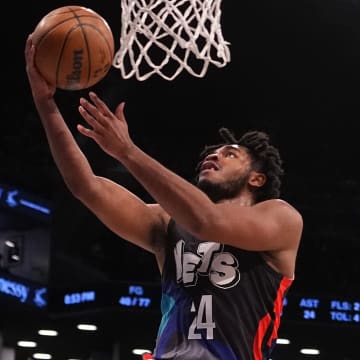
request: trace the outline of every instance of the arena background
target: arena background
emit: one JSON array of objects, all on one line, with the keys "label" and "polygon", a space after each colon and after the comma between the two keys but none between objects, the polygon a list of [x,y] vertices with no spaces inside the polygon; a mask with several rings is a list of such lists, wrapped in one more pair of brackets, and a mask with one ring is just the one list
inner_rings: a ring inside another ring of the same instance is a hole
[{"label": "arena background", "polygon": [[[283,186],[283,197],[300,210],[304,217],[304,234],[299,254],[296,280],[291,293],[305,299],[335,299],[341,311],[351,302],[353,313],[330,321],[331,315],[305,321],[303,312],[284,314],[280,335],[294,339],[289,346],[278,346],[274,359],[306,359],[298,351],[301,346],[317,346],[321,348],[321,359],[354,360],[358,355],[359,312],[354,304],[360,302],[359,279],[359,252],[360,248],[359,211],[360,192],[359,161],[360,6],[358,0],[274,1],[224,1],[222,5],[222,25],[224,38],[230,42],[231,62],[224,68],[210,66],[205,78],[196,78],[184,72],[171,82],[156,76],[142,82],[135,79],[122,79],[118,69],[112,68],[106,77],[92,88],[114,108],[121,100],[126,102],[125,112],[132,137],[142,149],[185,178],[192,179],[198,155],[204,145],[219,141],[218,128],[225,126],[239,133],[249,129],[268,130],[283,155],[286,173]],[[33,104],[25,72],[24,47],[27,36],[46,13],[59,6],[74,5],[63,1],[46,2],[8,3],[2,24],[2,94],[0,142],[0,237],[2,290],[6,280],[52,289],[55,298],[46,310],[18,302],[4,290],[0,292],[0,330],[2,334],[3,360],[27,360],[33,350],[18,349],[16,342],[20,336],[31,338],[39,324],[60,327],[60,337],[41,343],[44,351],[52,352],[55,359],[65,359],[70,351],[88,359],[137,359],[128,350],[138,345],[152,349],[159,320],[157,307],[145,310],[133,309],[128,311],[96,306],[76,310],[60,306],[62,293],[76,293],[86,289],[114,289],[121,284],[158,284],[159,278],[154,260],[151,255],[117,238],[68,193],[53,162]],[[80,119],[77,113],[78,98],[88,91],[59,91],[56,96],[67,122],[97,174],[109,177],[127,186],[147,201],[152,201],[122,166],[101,152],[94,143],[76,134],[75,125]],[[118,49],[121,24],[120,2],[89,1],[75,3],[94,9],[110,23]],[[72,332],[72,325],[80,319],[97,322],[101,330],[96,334],[79,335]],[[9,205],[10,194],[15,202],[22,196],[51,210],[51,215],[44,216],[32,208]],[[20,261],[8,261],[3,243],[9,236],[19,244]],[[316,306],[304,306],[312,318]]]}]

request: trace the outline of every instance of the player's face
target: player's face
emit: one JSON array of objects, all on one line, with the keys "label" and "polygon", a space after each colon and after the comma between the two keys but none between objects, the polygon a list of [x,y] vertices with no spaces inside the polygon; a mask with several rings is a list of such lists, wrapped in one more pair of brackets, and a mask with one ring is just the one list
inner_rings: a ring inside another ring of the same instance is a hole
[{"label": "player's face", "polygon": [[228,145],[221,147],[205,157],[200,166],[197,185],[201,189],[213,200],[216,201],[223,199],[227,199],[235,197],[247,184],[251,168],[251,159],[246,149],[238,145]]}]

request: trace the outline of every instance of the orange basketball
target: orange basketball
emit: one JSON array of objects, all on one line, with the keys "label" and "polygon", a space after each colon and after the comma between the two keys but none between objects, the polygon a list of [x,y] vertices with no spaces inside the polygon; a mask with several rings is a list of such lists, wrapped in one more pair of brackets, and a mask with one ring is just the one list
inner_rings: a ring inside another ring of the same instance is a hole
[{"label": "orange basketball", "polygon": [[114,40],[112,32],[107,22],[97,13],[91,9],[79,6],[65,6],[53,10],[43,17],[36,27],[33,33],[33,42],[36,49],[34,62],[38,70],[47,81],[58,88],[66,90],[80,90],[93,86],[105,77],[111,67],[114,55]]}]

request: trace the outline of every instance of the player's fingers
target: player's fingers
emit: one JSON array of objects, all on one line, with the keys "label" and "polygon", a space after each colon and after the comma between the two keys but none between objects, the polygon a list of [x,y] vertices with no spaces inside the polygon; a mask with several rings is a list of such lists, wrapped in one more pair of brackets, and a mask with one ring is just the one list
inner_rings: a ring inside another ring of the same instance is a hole
[{"label": "player's fingers", "polygon": [[124,110],[125,104],[124,102],[121,102],[117,107],[115,111],[115,116],[120,120],[125,120],[124,114]]},{"label": "player's fingers", "polygon": [[89,113],[87,109],[85,109],[81,104],[78,109],[80,114],[87,123],[91,126],[94,131],[100,132],[103,127],[103,125],[90,113]]},{"label": "player's fingers", "polygon": [[84,98],[80,98],[80,102],[79,111],[80,113],[88,123],[92,126],[97,126],[102,125],[100,126],[106,127],[107,125],[107,121],[106,117],[98,108],[98,107],[92,104]]},{"label": "player's fingers", "polygon": [[89,96],[90,98],[99,110],[103,115],[112,118],[114,115],[105,103],[105,102],[100,99],[92,90],[90,93],[89,91]]},{"label": "player's fingers", "polygon": [[26,65],[29,70],[29,68],[33,69],[34,67],[34,60],[33,62],[35,52],[35,48],[33,44],[32,43],[31,38],[28,38],[26,43],[25,52]]},{"label": "player's fingers", "polygon": [[86,128],[86,127],[80,124],[77,125],[77,130],[83,135],[96,141],[97,142],[98,142],[101,136],[99,133],[98,133],[93,129]]}]

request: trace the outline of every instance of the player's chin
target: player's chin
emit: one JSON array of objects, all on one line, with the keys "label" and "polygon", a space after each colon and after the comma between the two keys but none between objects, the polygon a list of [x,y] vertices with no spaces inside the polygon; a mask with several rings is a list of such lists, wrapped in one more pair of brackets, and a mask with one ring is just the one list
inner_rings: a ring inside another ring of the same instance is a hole
[{"label": "player's chin", "polygon": [[201,174],[198,176],[197,185],[198,187],[202,189],[204,188],[204,189],[210,186],[214,183],[214,181],[211,176],[210,176],[207,174]]},{"label": "player's chin", "polygon": [[202,183],[204,181],[208,181],[209,178],[208,174],[204,173],[206,172],[202,172],[198,175],[198,179],[197,181],[198,185]]}]

